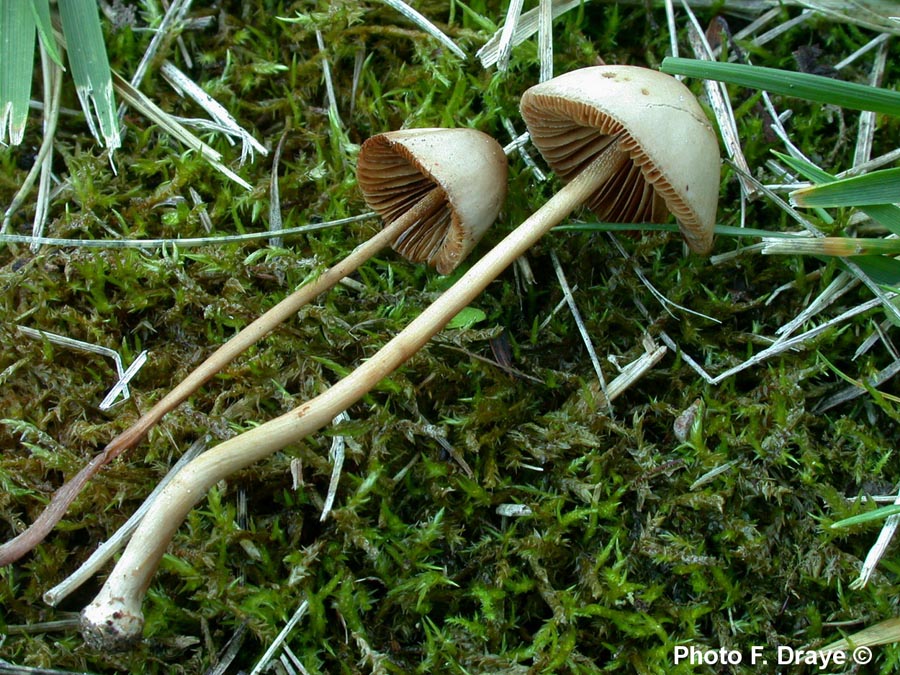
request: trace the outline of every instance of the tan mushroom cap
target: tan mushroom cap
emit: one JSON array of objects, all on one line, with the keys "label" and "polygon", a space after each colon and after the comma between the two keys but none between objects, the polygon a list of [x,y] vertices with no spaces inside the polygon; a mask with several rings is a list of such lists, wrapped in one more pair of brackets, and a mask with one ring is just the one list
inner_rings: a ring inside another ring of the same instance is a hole
[{"label": "tan mushroom cap", "polygon": [[591,196],[586,205],[602,220],[612,222],[663,222],[670,212],[675,216],[688,246],[695,252],[707,254],[712,246],[719,189],[720,156],[717,138],[697,100],[687,87],[671,76],[654,70],[632,66],[598,66],[573,71],[532,87],[523,94],[520,107],[533,141],[551,167],[567,183],[615,140],[629,158],[624,167]]},{"label": "tan mushroom cap", "polygon": [[413,262],[427,262],[441,274],[450,274],[474,247],[496,218],[506,195],[507,185],[507,161],[502,149],[493,138],[477,130],[462,128],[449,129],[427,128],[388,132],[369,138],[360,149],[357,172],[358,183],[368,205],[389,224],[406,212],[435,187],[443,189],[445,204],[431,215],[416,222],[396,239],[393,245],[394,250]]}]

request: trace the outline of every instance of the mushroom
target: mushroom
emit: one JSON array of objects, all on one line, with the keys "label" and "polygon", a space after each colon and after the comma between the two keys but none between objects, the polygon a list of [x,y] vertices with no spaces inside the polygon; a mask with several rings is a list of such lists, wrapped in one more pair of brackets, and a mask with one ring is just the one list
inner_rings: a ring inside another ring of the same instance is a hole
[{"label": "mushroom", "polygon": [[114,438],[96,457],[55,493],[49,505],[30,527],[0,547],[0,566],[14,562],[38,545],[49,533],[90,478],[112,460],[136,445],[163,416],[184,401],[221,369],[320,294],[328,290],[389,244],[409,261],[430,263],[441,274],[450,274],[474,247],[495,218],[507,191],[507,163],[502,149],[492,137],[473,129],[424,128],[389,132],[370,137],[362,146],[358,160],[358,182],[368,205],[381,215],[387,225],[381,231],[352,251],[347,257],[282,300],[226,342],[127,429]]},{"label": "mushroom", "polygon": [[[569,183],[499,243],[378,352],[322,394],[287,413],[224,442],[189,463],[162,492],[147,513],[96,599],[82,612],[82,630],[89,643],[111,649],[139,638],[142,630],[141,600],[172,536],[189,511],[217,481],[324,427],[335,415],[349,407],[425,345],[443,327],[509,265],[580,204],[596,204],[615,217],[659,218],[662,203],[677,216],[695,250],[709,249],[718,189],[718,145],[699,105],[687,88],[666,75],[632,67],[600,67],[580,70],[531,88],[522,99],[523,114],[531,125],[544,104],[549,108],[535,129],[536,143],[568,177]],[[565,103],[560,91],[568,90],[574,100]],[[629,102],[634,111],[625,113]]]},{"label": "mushroom", "polygon": [[661,72],[634,66],[600,66],[570,72],[531,88],[523,95],[520,108],[532,139],[549,165],[565,181],[570,181],[596,159],[604,156],[613,173],[585,204],[603,221],[620,223],[663,222],[673,213],[690,250],[704,255],[711,249],[718,196],[720,162],[717,138],[696,98],[681,82]]},{"label": "mushroom", "polygon": [[[357,169],[358,184],[368,205],[384,218],[393,234],[391,238],[393,249],[413,262],[428,262],[441,275],[450,274],[472,250],[496,218],[507,190],[507,161],[502,149],[492,137],[471,129],[417,129],[388,132],[369,138],[361,149]],[[415,204],[423,202],[436,185],[442,190],[440,208],[407,224],[399,223]]]}]

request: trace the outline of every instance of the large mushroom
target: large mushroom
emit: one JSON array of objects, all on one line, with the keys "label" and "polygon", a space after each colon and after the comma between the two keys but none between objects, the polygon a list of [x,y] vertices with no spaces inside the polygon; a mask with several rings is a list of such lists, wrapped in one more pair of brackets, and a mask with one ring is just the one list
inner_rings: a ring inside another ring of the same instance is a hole
[{"label": "large mushroom", "polygon": [[711,249],[718,197],[720,163],[717,138],[696,98],[681,82],[661,72],[634,66],[600,66],[573,71],[532,87],[523,95],[520,107],[535,146],[561,179],[568,182],[584,172],[590,164],[600,162],[608,176],[597,179],[602,185],[593,191],[586,204],[602,221],[622,223],[662,222],[674,214],[689,249],[704,255]]},{"label": "large mushroom", "polygon": [[[82,613],[82,630],[89,643],[111,649],[139,638],[143,624],[141,600],[174,532],[190,510],[217,481],[326,426],[333,417],[357,401],[416,352],[510,264],[580,204],[603,204],[610,213],[623,217],[630,212],[641,218],[659,218],[660,203],[666,205],[692,234],[688,241],[701,252],[709,248],[718,188],[718,146],[699,105],[687,88],[663,74],[634,68],[599,67],[580,70],[530,89],[522,101],[532,122],[546,100],[549,116],[535,128],[539,148],[554,157],[571,180],[534,214],[501,241],[384,347],[321,395],[287,413],[223,443],[192,461],[170,482],[151,507],[98,596]],[[646,149],[647,140],[637,136],[629,120],[609,116],[603,103],[609,97],[627,99],[638,109],[628,116],[639,120],[643,111],[660,124],[656,127],[637,121],[637,128],[656,137],[652,151]],[[573,112],[553,91],[560,80],[574,93]],[[650,188],[636,179],[638,172]],[[619,198],[631,206],[619,207]],[[586,109],[594,101],[593,113]]]},{"label": "large mushroom", "polygon": [[106,464],[136,445],[159,420],[191,395],[231,361],[388,245],[412,262],[431,264],[440,274],[449,274],[469,253],[495,219],[507,191],[507,161],[502,149],[492,137],[473,129],[424,128],[389,132],[370,137],[362,146],[358,160],[358,181],[367,204],[382,216],[386,227],[351,252],[347,257],[278,303],[227,341],[128,428],[117,436],[74,477],[60,488],[30,527],[0,547],[0,566],[13,562],[33,549],[49,533],[90,478]]}]

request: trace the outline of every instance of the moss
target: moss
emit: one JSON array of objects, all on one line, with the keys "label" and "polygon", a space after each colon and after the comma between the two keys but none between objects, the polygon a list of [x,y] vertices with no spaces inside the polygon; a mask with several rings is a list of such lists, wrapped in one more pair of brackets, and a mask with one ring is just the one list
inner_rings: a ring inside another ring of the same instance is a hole
[{"label": "moss", "polygon": [[[310,610],[288,642],[310,672],[466,673],[694,672],[673,665],[676,644],[747,650],[750,644],[799,646],[832,639],[842,622],[871,623],[896,614],[897,570],[890,553],[867,588],[848,588],[876,535],[870,526],[835,534],[822,526],[860,509],[845,497],[891,490],[898,474],[896,404],[867,395],[821,415],[814,405],[837,385],[826,362],[852,373],[884,367],[890,356],[875,348],[862,366],[850,356],[881,317],[876,311],[825,333],[808,349],[786,354],[713,387],[704,383],[680,354],[670,354],[609,409],[598,405],[596,376],[569,314],[562,310],[542,325],[562,299],[549,255],[558,254],[609,379],[617,373],[605,355],[624,365],[642,353],[641,336],[665,332],[709,371],[718,373],[766,347],[766,339],[829,283],[836,271],[814,260],[744,255],[715,266],[681,254],[681,245],[663,233],[620,241],[633,258],[626,263],[601,235],[561,232],[548,236],[528,254],[536,284],[508,270],[474,304],[486,317],[473,327],[446,332],[357,405],[341,428],[301,441],[217,486],[181,527],[145,602],[148,639],[127,655],[96,653],[84,646],[73,629],[6,637],[0,656],[19,665],[93,672],[205,672],[240,625],[249,631],[234,667],[248,670],[304,599]],[[0,248],[0,411],[0,516],[7,535],[35,517],[53,490],[222,342],[375,229],[374,222],[295,236],[280,249],[259,243],[149,252]],[[403,126],[468,125],[508,140],[500,117],[518,122],[517,96],[538,77],[534,42],[515,48],[509,74],[502,75],[444,53],[381,3],[219,3],[211,28],[181,34],[196,61],[192,75],[270,148],[285,138],[278,179],[285,226],[353,215],[365,210],[352,173],[359,144],[371,134]],[[206,432],[218,440],[273,417],[320,392],[382,345],[450,283],[385,251],[355,275],[362,288],[337,287],[233,364],[167,418],[136,451],[112,464],[77,501],[62,524],[34,554],[0,572],[0,622],[10,626],[72,617],[100,586],[96,579],[56,610],[41,603],[42,591],[72,571],[128,517],[184,448]],[[272,165],[260,158],[237,169],[254,188],[242,192],[130,112],[115,175],[77,118],[62,120],[55,170],[66,182],[51,201],[48,234],[83,238],[203,236],[204,226],[187,190],[199,193],[216,235],[266,229]],[[556,72],[599,61],[658,64],[668,47],[663,13],[640,6],[589,3],[554,23]],[[828,169],[846,168],[855,117],[793,100],[795,142]],[[131,385],[132,399],[104,413],[96,407],[116,378],[109,362],[16,334],[16,323],[115,348],[128,363],[145,348],[150,358]],[[815,22],[752,54],[759,65],[792,67],[795,45],[820,40],[826,61],[833,64],[868,41],[865,32],[846,24]],[[418,5],[472,53],[503,17],[506,6],[477,0]],[[556,182],[537,185],[516,156],[511,159],[510,199],[481,252],[550,196]],[[755,94],[735,89],[738,129],[752,167],[761,166],[775,145]],[[330,477],[328,446],[338,432],[347,436],[347,455],[334,512],[323,524],[318,518]],[[109,36],[111,58],[121,72],[132,72],[149,37],[125,28]],[[24,148],[0,148],[0,197],[7,204],[26,171]],[[747,222],[773,230],[790,225],[769,202],[748,203]],[[173,113],[197,115],[151,74],[143,89]],[[719,222],[739,223],[736,181],[726,168]],[[320,67],[327,56],[333,73],[341,126],[328,120]],[[672,423],[695,399],[702,402],[700,419],[682,442]],[[671,300],[718,321],[661,308],[635,269]],[[496,366],[493,348],[506,348],[511,366],[537,382]],[[876,651],[876,668],[890,673],[897,649]],[[212,135],[207,140],[236,164],[239,151]],[[527,505],[525,518],[498,515],[498,505]],[[13,217],[13,229],[25,232],[34,204]],[[862,289],[840,299],[841,308],[869,299]],[[247,495],[248,517],[239,523],[238,494]],[[302,465],[300,490],[292,487],[291,466]],[[316,47],[315,29],[322,30],[326,54]]]}]

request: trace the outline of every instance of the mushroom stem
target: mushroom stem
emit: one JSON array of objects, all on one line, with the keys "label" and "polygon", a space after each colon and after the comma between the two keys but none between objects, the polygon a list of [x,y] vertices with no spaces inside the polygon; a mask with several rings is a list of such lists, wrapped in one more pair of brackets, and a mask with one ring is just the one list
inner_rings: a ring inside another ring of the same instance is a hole
[{"label": "mushroom stem", "polygon": [[441,207],[445,197],[443,189],[434,188],[411,209],[354,249],[350,254],[309,283],[299,288],[260,316],[221,346],[128,429],[111,441],[103,452],[111,453],[109,459],[113,459],[123,451],[132,447],[166,414],[182,402],[239,355],[261,339],[319,295],[329,290],[380,251],[389,246],[406,230]]},{"label": "mushroom stem", "polygon": [[93,646],[106,649],[121,648],[140,638],[143,622],[140,602],[172,537],[190,510],[216,482],[325,427],[337,414],[356,402],[419,350],[457,314],[479,295],[500,273],[578,206],[585,202],[628,158],[614,141],[569,183],[476,263],[459,280],[373,356],[322,394],[287,413],[222,443],[189,463],[159,495],[135,532],[129,544],[98,595],[82,613],[81,624],[85,640]]},{"label": "mushroom stem", "polygon": [[348,256],[312,281],[296,290],[244,328],[219,348],[127,429],[118,435],[76,475],[55,492],[49,504],[27,529],[0,547],[0,566],[14,562],[29,552],[46,537],[87,483],[101,468],[126,451],[136,446],[152,427],[239,355],[261,339],[319,295],[330,289],[381,250],[393,244],[400,235],[417,222],[428,217],[445,203],[445,190],[436,187],[429,192],[411,209],[354,249]]}]

